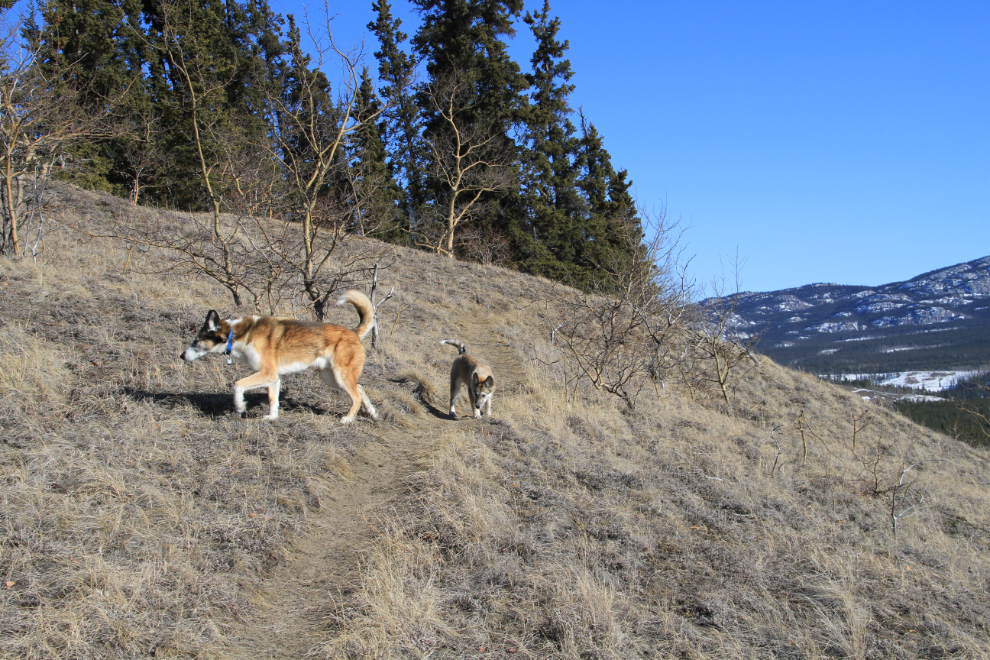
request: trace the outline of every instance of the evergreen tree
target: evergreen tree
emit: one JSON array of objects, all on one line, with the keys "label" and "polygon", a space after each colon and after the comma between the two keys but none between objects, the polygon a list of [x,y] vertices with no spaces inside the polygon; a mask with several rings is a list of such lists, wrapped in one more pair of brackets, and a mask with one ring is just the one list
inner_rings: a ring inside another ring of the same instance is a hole
[{"label": "evergreen tree", "polygon": [[515,259],[521,269],[560,280],[575,276],[575,256],[582,240],[581,224],[587,208],[576,185],[583,159],[579,140],[574,134],[575,128],[569,118],[572,111],[567,100],[575,87],[567,82],[573,76],[569,60],[563,59],[569,43],[557,40],[560,24],[559,18],[550,18],[549,1],[545,0],[542,11],[528,14],[523,18],[536,38],[537,48],[532,58],[532,73],[527,75],[532,99],[524,118],[523,182],[525,214],[518,216],[511,233],[515,244]]},{"label": "evergreen tree", "polygon": [[[423,17],[423,24],[413,40],[413,46],[424,60],[430,80],[441,81],[452,75],[468,73],[472,78],[478,101],[472,105],[471,113],[479,118],[492,119],[502,123],[506,133],[518,122],[526,104],[522,95],[528,84],[518,65],[509,57],[506,43],[501,38],[514,36],[516,32],[511,22],[522,12],[523,0],[412,0]],[[426,130],[435,130],[442,124],[434,117],[427,117]]]},{"label": "evergreen tree", "polygon": [[[511,135],[525,115],[527,82],[517,63],[512,61],[503,38],[515,35],[512,21],[522,12],[523,0],[413,0],[424,21],[411,43],[425,63],[429,80],[419,87],[417,98],[423,113],[424,136],[435,143],[454,143],[451,124],[459,126],[466,133],[481,134],[498,133],[497,137],[486,144],[486,150],[505,153],[510,160],[517,159],[517,147]],[[487,208],[489,212],[473,221],[483,231],[507,233],[511,223],[506,214],[520,212],[521,205],[514,199],[517,195],[510,186],[498,192],[486,192],[478,202],[478,208]],[[469,85],[468,97],[462,101],[452,121],[441,114],[433,97],[437,90]],[[437,163],[427,163],[424,169],[435,173],[426,180],[426,203],[436,207],[443,204],[445,181],[436,177]]]},{"label": "evergreen tree", "polygon": [[603,139],[593,124],[586,120],[582,112],[581,116],[582,136],[582,148],[584,155],[584,173],[578,185],[584,191],[592,213],[614,221],[615,228],[623,231],[634,228],[639,224],[634,205],[634,201],[629,191],[632,185],[631,181],[626,181],[628,174],[626,170],[616,172],[612,166],[610,154],[604,148]]},{"label": "evergreen tree", "polygon": [[233,147],[240,149],[251,139],[260,139],[266,131],[259,115],[259,80],[265,79],[281,53],[280,32],[281,17],[271,11],[265,0],[249,0],[242,5],[234,0],[178,0],[171,2],[132,0],[46,0],[40,10],[42,26],[29,26],[28,38],[34,42],[44,63],[80,92],[80,102],[90,107],[109,108],[116,120],[113,134],[80,146],[74,155],[82,166],[76,168],[72,179],[81,185],[120,192],[152,184],[172,203],[184,208],[202,208],[205,201],[200,190],[204,183],[194,150],[191,100],[195,95],[203,105],[196,109],[208,158],[215,160]]},{"label": "evergreen tree", "polygon": [[[150,111],[150,104],[142,74],[145,46],[141,24],[141,4],[139,0],[46,0],[39,8],[43,26],[28,23],[25,36],[37,51],[44,68],[49,74],[58,76],[62,85],[69,85],[76,89],[78,102],[91,111],[104,111],[108,106],[124,126],[129,117]],[[124,183],[116,173],[127,139],[119,137],[84,142],[72,150],[74,165],[65,178],[85,187],[121,193]]]},{"label": "evergreen tree", "polygon": [[415,70],[415,60],[400,47],[408,36],[400,30],[401,20],[392,16],[389,0],[376,0],[371,6],[377,14],[377,19],[366,27],[376,35],[381,48],[374,53],[379,65],[380,94],[386,106],[378,131],[386,146],[389,177],[405,186],[398,200],[404,217],[402,225],[386,235],[385,239],[397,242],[406,242],[410,239],[411,224],[424,200],[423,150],[419,112],[411,87]]},{"label": "evergreen tree", "polygon": [[366,119],[375,117],[380,111],[381,107],[368,71],[364,68],[353,115],[360,126],[352,135],[349,153],[349,177],[355,212],[354,229],[362,235],[372,231],[378,238],[400,243],[408,235],[403,232],[398,203],[402,197],[402,191],[393,178],[387,162],[387,151],[381,136],[381,124]]},{"label": "evergreen tree", "polygon": [[591,278],[596,269],[620,270],[625,266],[642,257],[641,243],[643,235],[640,221],[636,212],[634,201],[629,192],[632,182],[627,180],[627,171],[614,171],[609,153],[604,149],[603,140],[594,125],[587,121],[582,113],[581,117],[584,169],[577,186],[583,191],[589,207],[589,214],[581,229],[582,235],[575,261]]},{"label": "evergreen tree", "polygon": [[[282,19],[271,11],[266,2],[255,0],[240,5],[234,0],[178,0],[174,3],[149,5],[145,18],[148,24],[148,40],[154,50],[149,55],[149,83],[158,121],[168,131],[163,147],[171,156],[171,168],[162,175],[161,188],[167,188],[169,200],[183,208],[202,208],[206,205],[203,190],[214,191],[207,196],[224,201],[237,184],[231,176],[241,164],[264,156],[263,148],[251,146],[265,139],[266,129],[263,111],[263,91],[284,53],[280,32]],[[203,160],[207,162],[211,180],[205,180]]]}]

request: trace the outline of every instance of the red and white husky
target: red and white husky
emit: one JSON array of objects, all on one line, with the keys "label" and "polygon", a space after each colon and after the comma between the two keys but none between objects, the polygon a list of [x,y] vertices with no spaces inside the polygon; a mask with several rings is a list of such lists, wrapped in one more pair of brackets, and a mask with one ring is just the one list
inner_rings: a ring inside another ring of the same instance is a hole
[{"label": "red and white husky", "polygon": [[180,357],[189,363],[209,353],[226,353],[238,362],[255,370],[254,374],[235,382],[233,390],[235,411],[245,413],[244,391],[267,386],[269,397],[269,413],[264,419],[277,419],[281,375],[316,368],[327,385],[345,391],[350,397],[353,405],[340,422],[348,423],[354,420],[362,404],[369,417],[377,420],[377,413],[358,381],[363,369],[366,353],[361,341],[374,325],[374,309],[368,298],[358,290],[348,290],[337,302],[338,306],[350,302],[356,308],[360,317],[360,325],[353,330],[337,325],[282,318],[252,316],[222,321],[215,310],[210,310],[196,338]]}]

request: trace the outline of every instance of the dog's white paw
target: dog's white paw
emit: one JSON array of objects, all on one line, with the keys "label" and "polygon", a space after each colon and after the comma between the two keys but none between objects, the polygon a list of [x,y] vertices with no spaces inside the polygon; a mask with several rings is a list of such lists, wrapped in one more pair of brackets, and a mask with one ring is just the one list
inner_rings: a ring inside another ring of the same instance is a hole
[{"label": "dog's white paw", "polygon": [[278,419],[278,414],[276,413],[277,414],[272,414],[264,415],[261,419],[268,420],[274,420]]},{"label": "dog's white paw", "polygon": [[343,424],[349,424],[354,422],[355,418],[350,416],[346,416],[341,418],[340,423]]}]

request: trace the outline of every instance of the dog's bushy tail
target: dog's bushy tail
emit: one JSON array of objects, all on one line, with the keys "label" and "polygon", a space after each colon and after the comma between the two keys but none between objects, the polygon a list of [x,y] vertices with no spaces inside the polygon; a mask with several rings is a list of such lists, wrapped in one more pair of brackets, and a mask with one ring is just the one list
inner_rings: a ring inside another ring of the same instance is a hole
[{"label": "dog's bushy tail", "polygon": [[355,290],[348,290],[337,300],[337,305],[343,305],[350,302],[356,309],[360,318],[360,325],[353,330],[360,339],[364,339],[374,324],[375,320],[375,314],[373,305],[366,295],[359,291]]},{"label": "dog's bushy tail", "polygon": [[442,344],[448,344],[454,346],[458,349],[460,355],[466,354],[467,350],[465,346],[462,342],[452,339],[446,339],[439,342]]}]

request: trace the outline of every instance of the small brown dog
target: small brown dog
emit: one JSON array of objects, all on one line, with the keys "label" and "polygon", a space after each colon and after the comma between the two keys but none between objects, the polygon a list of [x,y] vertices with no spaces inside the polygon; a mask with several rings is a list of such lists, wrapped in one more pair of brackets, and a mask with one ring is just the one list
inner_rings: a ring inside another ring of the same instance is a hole
[{"label": "small brown dog", "polygon": [[475,419],[481,417],[481,411],[484,406],[486,415],[491,416],[491,398],[494,392],[494,381],[491,369],[476,358],[468,354],[464,344],[456,340],[446,339],[439,343],[444,344],[450,344],[458,349],[459,355],[452,364],[450,378],[450,408],[449,413],[452,418],[456,418],[455,401],[462,387],[466,385],[469,399]]}]

